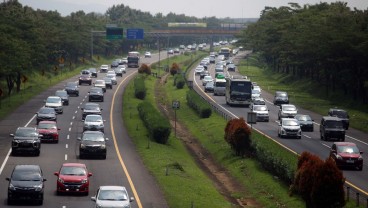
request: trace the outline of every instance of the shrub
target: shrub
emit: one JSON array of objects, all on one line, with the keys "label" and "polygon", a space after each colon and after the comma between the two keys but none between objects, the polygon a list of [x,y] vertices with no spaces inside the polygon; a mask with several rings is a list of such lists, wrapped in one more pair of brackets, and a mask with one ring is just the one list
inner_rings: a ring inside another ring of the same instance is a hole
[{"label": "shrub", "polygon": [[189,106],[190,107],[202,118],[209,118],[211,115],[212,111],[210,105],[206,102],[193,90],[189,90],[187,93],[186,97],[187,103]]},{"label": "shrub", "polygon": [[170,68],[170,74],[174,76],[176,74],[180,71],[179,65],[176,63],[172,63],[172,66]]},{"label": "shrub", "polygon": [[149,66],[146,64],[142,64],[138,69],[138,73],[143,74],[151,75],[151,70],[150,66]]},{"label": "shrub", "polygon": [[145,126],[148,129],[149,133],[153,139],[157,142],[162,144],[166,144],[169,138],[169,136],[171,132],[171,127],[169,121],[164,117],[162,115],[152,104],[147,101],[144,101],[137,106],[138,112],[139,110],[139,115]]},{"label": "shrub", "polygon": [[181,74],[176,74],[174,78],[174,85],[175,85],[177,89],[181,89],[183,88],[185,84],[185,80],[183,75]]},{"label": "shrub", "polygon": [[135,93],[135,97],[139,99],[144,100],[146,95],[146,89],[145,85],[144,78],[143,76],[137,76],[134,80],[134,87]]},{"label": "shrub", "polygon": [[235,152],[237,156],[244,156],[246,152],[250,153],[250,147],[251,141],[250,139],[251,131],[250,129],[243,118],[242,117],[238,119],[237,118],[229,120],[225,128],[225,137],[224,135],[225,140],[231,147]]}]

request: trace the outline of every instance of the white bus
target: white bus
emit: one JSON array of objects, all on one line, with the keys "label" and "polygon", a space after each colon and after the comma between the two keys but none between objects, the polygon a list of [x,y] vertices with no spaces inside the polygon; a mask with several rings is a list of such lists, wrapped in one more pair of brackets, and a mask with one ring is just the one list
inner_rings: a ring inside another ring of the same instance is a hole
[{"label": "white bus", "polygon": [[140,63],[140,53],[136,51],[130,51],[132,52],[128,52],[127,62],[127,66],[130,67],[139,67]]},{"label": "white bus", "polygon": [[226,90],[225,94],[226,102],[229,105],[244,105],[248,106],[251,104],[252,98],[251,100],[252,90],[252,82],[244,76],[238,76],[234,75],[227,78],[226,79]]}]

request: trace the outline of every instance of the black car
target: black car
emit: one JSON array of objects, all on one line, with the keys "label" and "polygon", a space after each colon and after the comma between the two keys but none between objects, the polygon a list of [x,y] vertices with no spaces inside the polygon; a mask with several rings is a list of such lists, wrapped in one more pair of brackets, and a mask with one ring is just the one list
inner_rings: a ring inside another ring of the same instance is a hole
[{"label": "black car", "polygon": [[204,88],[204,91],[207,92],[214,92],[214,82],[207,82]]},{"label": "black car", "polygon": [[11,134],[9,135],[13,137],[12,144],[12,155],[15,155],[16,153],[29,152],[33,153],[37,156],[41,155],[40,154],[41,142],[40,137],[42,137],[42,135],[40,135],[35,127],[18,127],[15,133],[16,134]]},{"label": "black car", "polygon": [[331,116],[340,118],[342,121],[345,129],[348,130],[349,126],[349,116],[347,112],[348,111],[346,111],[342,109],[334,108],[330,108],[332,109],[329,109],[328,115]]},{"label": "black car", "polygon": [[210,73],[206,70],[202,70],[204,71],[200,72],[200,79],[202,79],[206,76],[210,75]]},{"label": "black car", "polygon": [[62,99],[63,105],[69,105],[69,97],[68,93],[64,90],[57,90],[55,93],[55,95],[60,97]]},{"label": "black car", "polygon": [[106,88],[112,89],[113,85],[111,78],[107,77],[104,78],[104,79],[106,86]]},{"label": "black car", "polygon": [[273,102],[275,104],[273,105],[289,104],[289,100],[287,92],[281,91],[276,91],[275,94]]},{"label": "black car", "polygon": [[20,200],[25,201],[35,201],[39,205],[43,205],[44,193],[44,183],[46,180],[43,175],[43,173],[39,165],[16,165],[13,170],[10,179],[8,176],[5,180],[9,181],[8,190],[8,195],[7,202],[10,206],[15,202],[19,202]]},{"label": "black car", "polygon": [[100,156],[104,159],[106,159],[107,152],[106,147],[106,141],[109,139],[104,137],[104,133],[99,131],[84,131],[82,137],[77,139],[80,141],[79,152],[79,158],[82,159],[86,157],[84,156]]},{"label": "black car", "polygon": [[336,117],[327,116],[323,116],[321,121],[320,128],[320,136],[321,140],[329,140],[333,138],[338,140],[341,141],[345,141],[345,129],[343,125],[343,121],[340,119]]},{"label": "black car", "polygon": [[88,98],[89,102],[94,101],[99,101],[103,102],[104,100],[104,94],[102,88],[96,87],[92,87],[89,92],[89,96]]},{"label": "black car", "polygon": [[96,68],[89,68],[88,70],[90,71],[91,77],[93,77],[97,78],[98,77],[97,70]]},{"label": "black car", "polygon": [[82,120],[84,120],[87,115],[101,115],[101,113],[102,109],[101,109],[99,104],[95,103],[87,102],[89,103],[85,103],[85,104],[81,109],[83,110],[82,115]]},{"label": "black car", "polygon": [[66,90],[68,95],[74,94],[73,95],[79,96],[79,87],[77,83],[75,82],[68,82],[65,87],[65,91]]},{"label": "black car", "polygon": [[314,130],[314,128],[313,119],[308,115],[297,114],[294,118],[298,120],[300,126],[302,131],[308,131],[313,132]]},{"label": "black car", "polygon": [[79,81],[79,85],[81,85],[85,83],[89,85],[93,84],[92,83],[92,78],[90,74],[82,74],[81,76],[80,74]]},{"label": "black car", "polygon": [[36,114],[36,120],[37,124],[41,121],[57,121],[57,119],[56,112],[54,108],[46,107],[41,107],[39,111]]}]

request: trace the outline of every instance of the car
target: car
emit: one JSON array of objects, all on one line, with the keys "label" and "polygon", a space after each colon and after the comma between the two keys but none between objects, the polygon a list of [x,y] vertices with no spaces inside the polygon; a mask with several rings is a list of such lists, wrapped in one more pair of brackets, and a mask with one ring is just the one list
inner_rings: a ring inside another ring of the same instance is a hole
[{"label": "car", "polygon": [[124,72],[125,75],[126,71],[126,66],[124,65],[119,65],[118,67],[114,69],[116,76],[118,76],[122,77]]},{"label": "car", "polygon": [[220,72],[224,73],[224,67],[221,65],[216,65],[215,68],[215,73]]},{"label": "car", "polygon": [[95,196],[91,197],[91,200],[95,202],[95,207],[102,208],[117,207],[121,207],[121,208],[125,207],[127,208],[131,207],[131,202],[135,201],[134,197],[129,197],[129,195],[127,189],[123,186],[100,186],[97,191],[97,193]]},{"label": "car", "polygon": [[49,96],[45,101],[45,107],[47,107],[54,108],[56,113],[61,114],[63,113],[63,104],[62,99],[58,96]]},{"label": "car", "polygon": [[106,73],[108,71],[109,67],[108,65],[104,64],[100,66],[100,72],[102,73]]},{"label": "car", "polygon": [[180,45],[179,48],[180,49],[184,50],[185,49],[185,45]]},{"label": "car", "polygon": [[26,152],[30,152],[37,156],[40,156],[41,142],[40,137],[41,139],[42,135],[40,135],[35,127],[18,127],[14,134],[10,134],[10,136],[14,138],[13,139],[11,144],[12,150],[12,155],[16,155],[18,153]]},{"label": "car", "polygon": [[219,75],[218,77],[220,78],[216,78],[214,84],[214,94],[215,96],[220,95],[225,95],[226,93],[226,80],[222,78]]},{"label": "car", "polygon": [[91,75],[91,77],[93,77],[97,78],[98,76],[97,69],[95,68],[89,68],[88,70],[90,71]]},{"label": "car", "polygon": [[179,54],[180,53],[180,49],[178,48],[174,48],[173,52],[176,54]]},{"label": "car", "polygon": [[110,78],[113,85],[117,85],[116,73],[115,75],[115,73],[113,74],[109,73],[111,74],[107,74],[106,77]]},{"label": "car", "polygon": [[104,121],[101,115],[94,114],[92,115],[86,115],[85,119],[84,120],[83,131],[88,131],[86,130],[93,131],[99,131],[104,132]]},{"label": "car", "polygon": [[121,59],[119,58],[114,61],[118,62],[119,65],[123,65],[124,63],[123,64],[123,59]]},{"label": "car", "polygon": [[269,122],[269,108],[268,110],[267,105],[251,105],[251,112],[257,113],[256,114],[256,120],[258,121],[262,121]]},{"label": "car", "polygon": [[91,75],[91,74],[90,70],[86,69],[88,70],[85,69],[81,71],[80,75]]},{"label": "car", "polygon": [[252,86],[253,91],[254,90],[258,90],[260,93],[261,95],[262,91],[261,87],[256,84],[255,82],[255,85],[253,81]]},{"label": "car", "polygon": [[37,125],[40,121],[57,121],[57,119],[56,112],[54,108],[46,107],[41,107],[37,113],[36,114],[36,121]]},{"label": "car", "polygon": [[115,68],[119,66],[119,62],[115,60],[116,61],[112,61],[111,66],[111,68]]},{"label": "car", "polygon": [[215,74],[215,78],[218,79],[225,79],[226,76],[224,72],[216,72]]},{"label": "car", "polygon": [[314,126],[313,121],[314,121],[309,115],[297,114],[295,117],[295,119],[297,119],[301,127],[302,131],[308,131],[313,132],[314,130]]},{"label": "car", "polygon": [[171,49],[170,48],[167,52],[167,54],[171,54],[170,55],[174,54],[174,51]]},{"label": "car", "polygon": [[251,92],[251,99],[259,98],[261,95],[260,91],[255,89],[252,89]]},{"label": "car", "polygon": [[227,66],[227,70],[230,71],[234,71],[235,73],[236,69],[236,65],[231,63],[232,64],[228,64]]},{"label": "car", "polygon": [[252,100],[251,105],[266,105],[266,103],[264,99],[260,97],[258,97],[253,99]]},{"label": "car", "polygon": [[75,82],[67,82],[67,84],[65,86],[65,90],[67,91],[68,95],[72,95],[72,94],[76,96],[79,96],[79,87],[77,83]]},{"label": "car", "polygon": [[122,59],[122,65],[126,65],[128,62],[128,61],[127,57],[123,58]]},{"label": "car", "polygon": [[89,102],[94,101],[99,101],[103,102],[104,100],[104,94],[102,88],[98,87],[92,87],[89,92],[88,99]]},{"label": "car", "polygon": [[210,56],[209,62],[211,63],[215,63],[216,61],[216,60],[215,56]]},{"label": "car", "polygon": [[105,81],[106,88],[112,89],[113,85],[113,83],[112,79],[106,76],[106,78],[105,76],[103,80]]},{"label": "car", "polygon": [[147,58],[151,58],[151,52],[147,51],[146,53],[145,51],[144,57]]},{"label": "car", "polygon": [[280,123],[279,121],[278,137],[282,138],[285,137],[295,137],[299,139],[301,139],[301,131],[302,133],[300,126],[298,122],[295,118],[281,118]]},{"label": "car", "polygon": [[69,97],[68,93],[64,90],[58,90],[55,92],[55,96],[59,96],[62,100],[63,105],[69,105]]},{"label": "car", "polygon": [[84,131],[81,138],[80,136],[78,139],[79,143],[79,159],[83,159],[87,156],[99,156],[103,159],[106,159],[107,153],[106,145],[106,141],[108,141],[108,138],[105,138],[104,133],[99,131]]},{"label": "car", "polygon": [[205,70],[203,66],[199,65],[195,68],[195,75],[199,75],[201,72]]},{"label": "car", "polygon": [[343,121],[340,118],[328,116],[323,116],[321,120],[320,127],[320,136],[321,140],[325,140],[336,139],[340,141],[345,141],[345,129],[343,125]]},{"label": "car", "polygon": [[206,76],[210,75],[210,74],[207,70],[203,70],[199,75],[200,75],[200,79],[202,79]]},{"label": "car", "polygon": [[207,92],[214,92],[214,82],[213,81],[211,82],[207,82],[204,88],[204,91]]},{"label": "car", "polygon": [[37,126],[37,130],[40,135],[42,135],[41,140],[41,142],[47,142],[58,143],[59,141],[59,132],[60,128],[57,127],[57,123],[54,121],[40,121]]},{"label": "car", "polygon": [[93,175],[88,170],[85,164],[81,163],[63,163],[59,171],[54,173],[57,177],[57,186],[56,191],[58,195],[66,193],[77,193],[87,195],[89,194],[89,188],[90,180],[89,178]]},{"label": "car", "polygon": [[82,120],[84,120],[87,115],[101,115],[102,108],[99,107],[101,106],[97,103],[87,102],[87,104],[86,102],[82,108],[81,106],[82,114]]},{"label": "car", "polygon": [[205,86],[207,82],[212,82],[215,80],[211,77],[213,76],[208,75],[206,76],[202,79],[202,85]]},{"label": "car", "polygon": [[344,125],[344,127],[347,131],[349,127],[349,116],[347,112],[348,111],[346,111],[342,109],[334,108],[330,108],[328,112],[328,115],[331,116],[337,117],[341,119]]},{"label": "car", "polygon": [[274,96],[274,100],[273,101],[274,105],[289,104],[289,100],[287,92],[283,91],[276,91]]},{"label": "car", "polygon": [[79,85],[81,85],[85,83],[86,84],[91,85],[92,83],[92,78],[90,74],[83,74],[79,76]]},{"label": "car", "polygon": [[330,150],[330,157],[334,160],[336,164],[339,168],[350,167],[357,169],[361,171],[362,171],[363,167],[363,158],[362,156],[363,152],[359,151],[359,150],[356,144],[352,142],[334,142]]},{"label": "car", "polygon": [[295,105],[291,104],[282,104],[281,103],[280,108],[278,112],[278,119],[280,120],[282,118],[294,118],[298,111]]},{"label": "car", "polygon": [[[106,80],[95,80],[94,85],[94,87],[98,87],[102,89],[103,92],[106,92],[106,86],[107,88],[105,81]],[[112,85],[111,86],[112,88]]]},{"label": "car", "polygon": [[12,171],[11,176],[6,178],[7,181],[9,181],[8,186],[7,201],[8,205],[12,205],[16,202],[23,201],[31,202],[35,202],[39,205],[43,205],[44,195],[44,189],[45,187],[44,182],[47,181],[44,177],[42,169],[39,165],[27,164],[19,164],[14,167]]}]

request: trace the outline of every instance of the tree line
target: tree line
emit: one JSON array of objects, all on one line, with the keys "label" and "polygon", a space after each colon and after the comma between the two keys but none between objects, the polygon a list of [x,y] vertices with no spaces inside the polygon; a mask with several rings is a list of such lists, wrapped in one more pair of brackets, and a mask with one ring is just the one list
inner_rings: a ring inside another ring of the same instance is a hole
[{"label": "tree line", "polygon": [[295,3],[289,3],[289,5],[278,8],[270,7],[266,7],[261,13],[260,19],[255,23],[248,26],[248,28],[241,33],[239,42],[261,54],[269,68],[277,72],[288,74],[298,79],[309,79],[316,83],[322,84],[327,96],[337,91],[342,91],[345,96],[350,96],[355,100],[367,103],[368,99],[368,14],[367,10],[363,11],[349,8],[345,2],[336,2],[334,3],[321,3],[313,5],[304,5],[303,7]]}]

